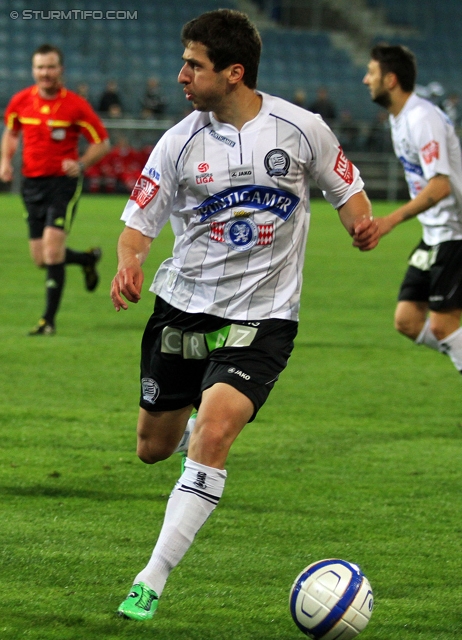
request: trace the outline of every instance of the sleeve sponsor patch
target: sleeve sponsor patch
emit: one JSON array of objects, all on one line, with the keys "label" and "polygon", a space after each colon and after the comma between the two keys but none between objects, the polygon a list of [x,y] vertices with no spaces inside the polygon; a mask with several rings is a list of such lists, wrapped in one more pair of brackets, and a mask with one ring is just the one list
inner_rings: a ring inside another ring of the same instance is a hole
[{"label": "sleeve sponsor patch", "polygon": [[344,153],[342,149],[340,148],[336,161],[334,168],[334,170],[347,184],[351,185],[353,182],[353,166],[352,162],[348,160]]},{"label": "sleeve sponsor patch", "polygon": [[134,200],[142,210],[147,206],[147,205],[156,195],[159,189],[159,185],[151,179],[144,175],[140,175],[130,196],[130,200]]},{"label": "sleeve sponsor patch", "polygon": [[421,149],[421,153],[424,160],[426,164],[430,164],[434,160],[439,159],[439,142],[432,140],[426,145]]}]

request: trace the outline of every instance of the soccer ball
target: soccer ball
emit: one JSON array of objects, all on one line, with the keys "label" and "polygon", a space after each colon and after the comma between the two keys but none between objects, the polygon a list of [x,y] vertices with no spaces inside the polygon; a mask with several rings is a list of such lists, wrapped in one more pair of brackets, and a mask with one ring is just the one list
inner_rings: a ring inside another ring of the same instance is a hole
[{"label": "soccer ball", "polygon": [[373,595],[370,583],[357,565],[338,559],[326,559],[311,564],[298,575],[292,586],[289,598],[290,612],[295,623],[304,634],[314,640],[350,640],[362,631],[368,623],[373,610]]}]

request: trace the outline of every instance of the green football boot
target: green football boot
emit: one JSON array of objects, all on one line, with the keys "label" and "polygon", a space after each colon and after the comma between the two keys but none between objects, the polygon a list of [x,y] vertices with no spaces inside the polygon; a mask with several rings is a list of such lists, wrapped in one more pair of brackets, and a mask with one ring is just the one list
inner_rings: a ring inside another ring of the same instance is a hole
[{"label": "green football boot", "polygon": [[187,456],[187,452],[180,452],[181,460],[180,468],[181,472],[181,476],[184,472],[185,470],[185,465]]},{"label": "green football boot", "polygon": [[142,621],[152,619],[157,609],[159,598],[155,591],[150,588],[145,584],[141,582],[132,586],[131,590],[127,597],[118,608],[117,612],[119,615],[129,619]]},{"label": "green football boot", "polygon": [[175,451],[180,454],[181,458],[181,474],[183,474],[185,467],[185,462],[187,457],[190,437],[195,425],[195,421],[197,417],[197,412],[195,409],[192,413],[186,427],[185,432],[178,446]]}]

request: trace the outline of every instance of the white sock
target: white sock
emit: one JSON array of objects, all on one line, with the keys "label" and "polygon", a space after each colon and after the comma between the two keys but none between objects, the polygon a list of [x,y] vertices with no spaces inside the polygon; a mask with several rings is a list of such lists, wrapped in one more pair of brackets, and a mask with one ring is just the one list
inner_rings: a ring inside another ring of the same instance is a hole
[{"label": "white sock", "polygon": [[175,486],[169,498],[162,528],[151,557],[147,565],[136,577],[134,583],[144,582],[160,596],[171,571],[180,561],[191,545],[196,534],[214,510],[223,492],[226,478],[226,471],[202,465],[187,458],[185,464],[185,470]]},{"label": "white sock", "polygon": [[430,320],[431,319],[427,318],[423,327],[415,342],[418,345],[424,345],[432,349],[439,351],[440,349],[440,345],[437,339],[434,335],[430,329]]},{"label": "white sock", "polygon": [[442,353],[446,353],[450,358],[457,370],[462,374],[462,328],[461,327],[439,342],[439,348]]},{"label": "white sock", "polygon": [[173,453],[186,452],[188,451],[189,443],[192,432],[195,426],[196,421],[197,417],[197,411],[189,419],[182,438],[176,449],[175,449]]}]

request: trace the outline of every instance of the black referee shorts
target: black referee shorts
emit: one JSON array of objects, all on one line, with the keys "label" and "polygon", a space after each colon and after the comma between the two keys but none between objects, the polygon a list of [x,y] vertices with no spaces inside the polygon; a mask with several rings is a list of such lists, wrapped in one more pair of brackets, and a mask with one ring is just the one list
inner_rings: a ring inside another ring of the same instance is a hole
[{"label": "black referee shorts", "polygon": [[51,226],[61,229],[68,233],[70,229],[77,210],[77,206],[82,190],[82,178],[71,178],[67,176],[53,176],[32,178],[23,177],[21,187],[21,194],[26,208],[30,239],[41,239],[45,226]]},{"label": "black referee shorts", "polygon": [[430,246],[421,241],[410,255],[407,270],[398,295],[398,301],[405,301],[428,302],[429,308],[436,312],[449,309],[462,309],[462,240],[446,241],[436,246]]},{"label": "black referee shorts", "polygon": [[192,404],[198,407],[204,390],[219,382],[227,383],[246,395],[254,404],[253,420],[285,367],[292,351],[298,326],[296,321],[273,319],[252,322],[230,320],[202,313],[194,314],[179,311],[157,296],[153,313],[148,322],[143,336],[141,350],[141,389],[140,406],[148,411],[167,411],[179,409]]}]

